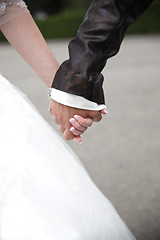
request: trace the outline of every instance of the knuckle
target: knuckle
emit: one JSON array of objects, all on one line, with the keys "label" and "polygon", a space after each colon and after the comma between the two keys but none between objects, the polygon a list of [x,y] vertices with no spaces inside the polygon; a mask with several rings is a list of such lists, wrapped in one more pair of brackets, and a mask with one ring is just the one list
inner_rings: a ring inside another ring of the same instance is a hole
[{"label": "knuckle", "polygon": [[99,115],[99,112],[95,111],[96,112],[92,112],[92,117],[95,118]]},{"label": "knuckle", "polygon": [[82,119],[80,123],[82,126],[86,126],[86,120],[84,119],[83,120]]},{"label": "knuckle", "polygon": [[89,128],[92,124],[92,120],[89,120],[88,122],[88,126]]},{"label": "knuckle", "polygon": [[76,124],[75,128],[80,131],[84,131],[84,127],[79,125],[80,124]]},{"label": "knuckle", "polygon": [[73,125],[77,130],[79,128],[79,124],[78,123],[74,123]]},{"label": "knuckle", "polygon": [[65,135],[64,134],[64,139],[67,140],[71,140],[73,138],[71,136]]},{"label": "knuckle", "polygon": [[75,132],[76,137],[77,136],[81,134],[79,132]]},{"label": "knuckle", "polygon": [[83,133],[85,130],[86,132],[86,128],[80,127],[78,130]]},{"label": "knuckle", "polygon": [[101,114],[100,113],[98,120],[100,121],[102,118]]},{"label": "knuckle", "polygon": [[96,123],[97,122],[101,121],[102,118],[101,113],[100,115],[99,113],[95,119]]},{"label": "knuckle", "polygon": [[63,136],[65,140],[70,140],[74,138],[74,136],[69,130],[65,129]]},{"label": "knuckle", "polygon": [[79,136],[79,131],[77,129],[73,129],[72,132],[73,134],[77,136],[78,134]]}]

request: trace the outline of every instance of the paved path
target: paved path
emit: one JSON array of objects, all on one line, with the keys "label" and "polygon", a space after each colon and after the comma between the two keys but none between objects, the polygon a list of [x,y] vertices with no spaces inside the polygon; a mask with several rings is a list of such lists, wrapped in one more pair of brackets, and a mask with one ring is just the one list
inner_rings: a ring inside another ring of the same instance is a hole
[{"label": "paved path", "polygon": [[[70,144],[82,161],[94,181],[102,191],[112,202],[125,221],[139,240],[160,240],[160,36],[147,36],[145,37],[127,37],[123,43],[120,53],[116,57],[109,61],[104,71],[105,79],[104,87],[109,114],[102,122],[93,126],[84,136],[84,142],[80,145],[74,142]],[[12,82],[25,92],[34,103],[45,118],[57,130],[47,110],[48,106],[46,88],[36,75],[10,46],[6,45],[0,45],[0,72],[8,78]],[[60,63],[67,58],[67,45],[68,41],[53,41],[48,43]]]}]

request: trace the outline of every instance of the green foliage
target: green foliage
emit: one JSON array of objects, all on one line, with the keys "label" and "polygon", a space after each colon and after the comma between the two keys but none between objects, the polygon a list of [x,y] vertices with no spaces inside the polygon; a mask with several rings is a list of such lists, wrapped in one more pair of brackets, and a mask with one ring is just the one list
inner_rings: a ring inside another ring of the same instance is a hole
[{"label": "green foliage", "polygon": [[151,33],[160,33],[160,1],[158,0],[154,1],[153,2],[151,5],[137,21],[132,26],[131,25],[127,31],[128,34],[141,34],[146,33],[144,34]]},{"label": "green foliage", "polygon": [[88,9],[89,5],[91,4],[92,0],[61,0],[62,4],[61,7],[62,5],[62,9],[72,9],[76,10],[83,9]]},{"label": "green foliage", "polygon": [[60,12],[60,11],[62,8],[62,0],[33,0],[35,1],[31,0],[25,0],[26,3],[29,9],[33,15],[38,11],[43,11],[47,13],[48,14],[54,14]]},{"label": "green foliage", "polygon": [[[79,26],[82,21],[85,14],[86,10],[75,10],[71,9],[69,10],[65,10],[59,14],[53,15],[48,18],[45,20],[37,20],[36,22],[41,31],[43,35],[46,39],[65,38],[72,38],[75,36]],[[140,18],[137,22],[130,27],[127,32],[129,34],[156,33],[160,33],[160,2],[159,0],[155,0],[153,3],[147,10]],[[0,41],[5,40],[5,39],[1,33],[0,36]],[[73,0],[76,2],[82,2],[79,0]],[[67,1],[73,1],[71,0],[64,0]],[[88,2],[88,0],[85,1]]]},{"label": "green foliage", "polygon": [[[66,10],[58,15],[50,17],[45,21],[38,21],[37,23],[40,29],[46,38],[71,38],[75,36],[79,26],[82,21],[85,14],[86,10]],[[130,26],[127,32],[127,34],[142,34],[144,33],[148,34],[155,33],[160,33],[160,0],[155,0],[152,4],[146,11],[137,21],[137,22]],[[73,0],[69,0],[67,1],[71,1]],[[73,1],[77,2],[76,0]]]},{"label": "green foliage", "polygon": [[78,27],[82,21],[85,14],[85,12],[84,10],[74,11],[70,10],[66,10],[66,11],[48,18],[47,20],[43,21],[38,20],[36,22],[42,33],[47,39],[58,38],[67,38],[74,37],[76,34]]},{"label": "green foliage", "polygon": [[78,10],[83,9],[87,9],[92,1],[93,0],[33,0],[25,0],[25,1],[28,6],[30,10],[33,14],[38,11],[44,11],[48,13],[49,14],[53,14],[58,13],[67,9]]},{"label": "green foliage", "polygon": [[6,40],[2,33],[0,31],[0,42],[5,41],[6,41]]}]

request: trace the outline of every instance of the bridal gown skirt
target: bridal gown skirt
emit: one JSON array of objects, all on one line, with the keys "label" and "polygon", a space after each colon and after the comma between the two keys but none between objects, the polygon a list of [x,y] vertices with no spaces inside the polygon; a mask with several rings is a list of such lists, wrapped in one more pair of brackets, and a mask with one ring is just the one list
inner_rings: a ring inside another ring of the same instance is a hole
[{"label": "bridal gown skirt", "polygon": [[0,74],[0,240],[133,240],[135,239],[121,219],[110,202],[103,195],[94,184],[81,163],[65,143],[50,127],[34,108],[27,98],[4,78]]}]

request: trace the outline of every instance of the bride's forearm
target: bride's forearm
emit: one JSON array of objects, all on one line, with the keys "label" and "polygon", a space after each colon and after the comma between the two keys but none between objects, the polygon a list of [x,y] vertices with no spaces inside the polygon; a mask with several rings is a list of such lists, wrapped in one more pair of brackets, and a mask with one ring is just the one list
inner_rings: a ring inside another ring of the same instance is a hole
[{"label": "bride's forearm", "polygon": [[1,26],[1,30],[7,39],[10,43],[21,55],[25,60],[35,71],[46,84],[49,88],[51,86],[54,76],[59,66],[57,62],[52,53],[48,47],[43,37],[29,12],[20,16],[16,17],[10,21],[6,23]]}]

